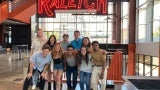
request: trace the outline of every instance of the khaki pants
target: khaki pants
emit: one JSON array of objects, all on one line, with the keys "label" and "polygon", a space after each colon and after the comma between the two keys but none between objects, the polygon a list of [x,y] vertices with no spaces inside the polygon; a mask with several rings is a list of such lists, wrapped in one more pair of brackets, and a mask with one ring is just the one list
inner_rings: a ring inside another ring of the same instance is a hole
[{"label": "khaki pants", "polygon": [[[100,67],[94,66],[92,71],[91,82],[91,89],[96,90],[97,90],[98,87],[99,77],[101,74],[102,67]],[[106,88],[107,74],[107,67],[104,72],[104,76],[103,79],[100,80],[100,85],[101,83],[100,87],[100,90],[105,90]]]}]

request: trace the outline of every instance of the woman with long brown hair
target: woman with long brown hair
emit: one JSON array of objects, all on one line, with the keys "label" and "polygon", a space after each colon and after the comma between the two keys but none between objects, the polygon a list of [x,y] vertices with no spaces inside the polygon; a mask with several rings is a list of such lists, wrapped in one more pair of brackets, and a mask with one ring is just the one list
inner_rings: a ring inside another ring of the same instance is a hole
[{"label": "woman with long brown hair", "polygon": [[[82,46],[80,50],[80,54],[78,56],[79,65],[78,63],[79,67],[80,75],[80,90],[90,90],[90,82],[91,78],[92,68],[93,63],[91,59],[91,55],[89,54],[87,49],[89,49],[87,47],[83,46]],[[86,85],[86,89],[84,89],[84,83]]]},{"label": "woman with long brown hair", "polygon": [[[54,46],[57,42],[55,35],[50,35],[50,36],[46,43],[47,44],[50,46],[51,50],[52,50]],[[52,61],[51,62],[50,67],[49,66],[47,78],[48,84],[48,90],[51,90],[51,72],[53,71],[53,67],[51,70],[51,68],[49,68],[53,66]],[[54,82],[54,90],[56,87],[55,88],[56,85],[54,80]]]}]

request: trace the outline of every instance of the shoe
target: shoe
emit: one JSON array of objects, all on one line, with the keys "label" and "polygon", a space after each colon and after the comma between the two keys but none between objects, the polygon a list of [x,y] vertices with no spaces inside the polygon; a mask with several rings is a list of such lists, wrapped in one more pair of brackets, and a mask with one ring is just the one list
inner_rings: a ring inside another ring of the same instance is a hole
[{"label": "shoe", "polygon": [[32,90],[36,89],[36,85],[32,85]]},{"label": "shoe", "polygon": [[69,90],[73,90],[70,88],[66,89]]}]

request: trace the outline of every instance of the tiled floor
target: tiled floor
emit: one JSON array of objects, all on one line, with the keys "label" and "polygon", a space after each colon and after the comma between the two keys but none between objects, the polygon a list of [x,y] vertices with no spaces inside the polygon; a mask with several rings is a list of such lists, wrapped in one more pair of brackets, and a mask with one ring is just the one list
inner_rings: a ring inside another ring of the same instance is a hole
[{"label": "tiled floor", "polygon": [[[15,57],[19,57],[17,56],[11,55],[11,53],[1,53],[0,51],[0,90],[22,90],[23,82],[23,76],[24,78],[23,71],[23,60],[17,60],[19,59]],[[115,83],[115,88],[108,88],[105,90],[135,90],[133,89],[127,89],[127,85],[122,83],[117,83],[116,85]],[[67,90],[67,86],[66,83],[63,83],[63,85],[62,90]],[[76,90],[80,90],[79,85],[79,83],[76,88]],[[45,90],[47,90],[46,88]]]}]

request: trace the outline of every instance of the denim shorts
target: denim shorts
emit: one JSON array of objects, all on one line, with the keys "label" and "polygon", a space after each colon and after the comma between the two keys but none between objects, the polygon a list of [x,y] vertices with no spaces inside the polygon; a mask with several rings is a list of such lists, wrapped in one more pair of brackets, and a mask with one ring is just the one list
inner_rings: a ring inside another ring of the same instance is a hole
[{"label": "denim shorts", "polygon": [[55,64],[54,62],[54,70],[63,70],[64,68],[63,62],[62,62],[58,64]]}]

